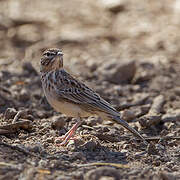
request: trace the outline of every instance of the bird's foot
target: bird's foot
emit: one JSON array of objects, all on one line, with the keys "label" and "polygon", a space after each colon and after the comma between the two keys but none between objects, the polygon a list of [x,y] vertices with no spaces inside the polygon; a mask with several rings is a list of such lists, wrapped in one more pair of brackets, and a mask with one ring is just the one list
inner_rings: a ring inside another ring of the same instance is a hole
[{"label": "bird's foot", "polygon": [[61,146],[66,146],[70,140],[75,140],[78,138],[75,136],[68,138],[64,135],[62,136],[61,136],[55,139],[55,141],[56,145]]},{"label": "bird's foot", "polygon": [[79,122],[77,122],[65,135],[60,137],[56,138],[55,142],[57,143],[57,140],[63,141],[59,144],[58,145],[62,146],[66,146],[70,140],[74,140],[77,138],[75,137],[74,136],[75,132],[79,125]]}]

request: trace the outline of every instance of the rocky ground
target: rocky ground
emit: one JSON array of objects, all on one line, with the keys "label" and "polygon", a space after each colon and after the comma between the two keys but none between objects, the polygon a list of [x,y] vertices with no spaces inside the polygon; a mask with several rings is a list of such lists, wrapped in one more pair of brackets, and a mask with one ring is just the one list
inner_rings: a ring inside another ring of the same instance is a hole
[{"label": "rocky ground", "polygon": [[[45,1],[8,0],[0,2],[0,139],[0,179],[28,179],[52,179],[63,180],[78,179],[82,180],[115,179],[160,179],[164,180],[175,179],[180,179],[180,32],[180,4],[178,0],[173,2],[169,0],[157,1],[119,0],[108,1],[100,0],[80,0],[72,1],[60,0]],[[71,140],[66,147],[62,147],[55,143],[56,138],[66,133],[72,126],[77,121],[56,112],[49,105],[44,97],[39,76],[39,62],[42,51],[50,47],[62,48],[64,52],[64,65],[69,72],[95,90],[118,110],[129,124],[140,132],[148,140],[149,146],[145,145],[122,127],[109,121],[104,121],[98,117],[91,117],[84,119],[82,126],[78,128],[75,140]]]}]

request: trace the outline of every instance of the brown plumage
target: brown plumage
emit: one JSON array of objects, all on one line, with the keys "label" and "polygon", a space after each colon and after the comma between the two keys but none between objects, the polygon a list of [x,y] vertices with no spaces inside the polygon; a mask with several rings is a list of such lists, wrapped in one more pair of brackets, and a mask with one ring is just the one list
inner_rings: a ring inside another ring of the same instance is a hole
[{"label": "brown plumage", "polygon": [[[134,129],[128,125],[129,124],[120,118],[120,113],[115,109],[106,101],[102,98],[94,91],[81,82],[77,80],[65,71],[63,67],[63,54],[61,50],[57,49],[47,49],[43,54],[41,61],[41,79],[44,92],[46,97],[48,101],[55,110],[62,113],[67,115],[67,116],[79,118],[83,117],[87,117],[95,114],[101,117],[106,120],[111,120],[121,125],[125,128],[131,132],[136,136],[146,142],[144,138]],[[79,121],[71,128],[65,136],[62,145],[65,145],[73,134],[81,122]]]}]

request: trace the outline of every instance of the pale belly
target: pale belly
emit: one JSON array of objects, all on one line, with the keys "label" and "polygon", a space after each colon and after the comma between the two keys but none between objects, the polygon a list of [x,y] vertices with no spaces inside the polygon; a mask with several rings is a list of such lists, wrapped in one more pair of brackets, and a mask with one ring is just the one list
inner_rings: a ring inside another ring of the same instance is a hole
[{"label": "pale belly", "polygon": [[66,115],[70,117],[87,117],[93,115],[90,113],[85,111],[81,108],[78,105],[67,102],[64,102],[58,101],[54,98],[51,97],[53,96],[47,95],[46,91],[45,93],[46,97],[49,103],[57,112],[61,112],[61,113]]}]

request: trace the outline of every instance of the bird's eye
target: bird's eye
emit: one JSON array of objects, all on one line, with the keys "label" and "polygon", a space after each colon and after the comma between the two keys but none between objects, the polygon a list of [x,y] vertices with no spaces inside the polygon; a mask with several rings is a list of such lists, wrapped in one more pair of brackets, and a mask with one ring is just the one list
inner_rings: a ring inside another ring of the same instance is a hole
[{"label": "bird's eye", "polygon": [[56,53],[54,52],[48,51],[44,53],[43,56],[47,58],[52,58],[56,56]]},{"label": "bird's eye", "polygon": [[48,57],[52,54],[48,52],[44,55],[46,55]]}]

